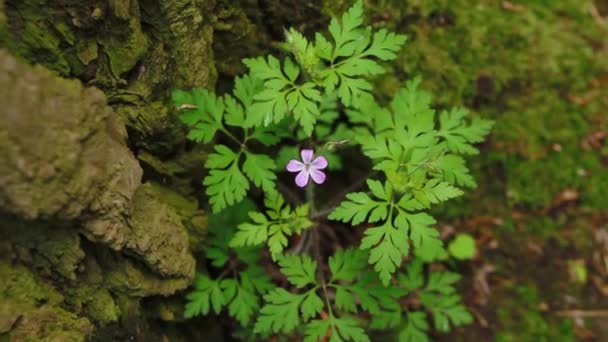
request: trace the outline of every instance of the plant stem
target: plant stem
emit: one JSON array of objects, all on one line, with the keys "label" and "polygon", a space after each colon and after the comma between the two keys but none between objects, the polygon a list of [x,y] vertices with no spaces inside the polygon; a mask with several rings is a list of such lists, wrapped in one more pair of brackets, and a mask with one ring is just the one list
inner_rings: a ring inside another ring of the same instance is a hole
[{"label": "plant stem", "polygon": [[309,182],[306,189],[306,202],[310,204],[310,208],[309,217],[312,218],[314,217],[316,210],[315,211],[314,192],[314,188],[313,182]]},{"label": "plant stem", "polygon": [[245,145],[244,142],[242,142],[235,136],[229,131],[225,128],[222,127],[221,130],[224,133],[240,146],[241,148],[245,149]]}]

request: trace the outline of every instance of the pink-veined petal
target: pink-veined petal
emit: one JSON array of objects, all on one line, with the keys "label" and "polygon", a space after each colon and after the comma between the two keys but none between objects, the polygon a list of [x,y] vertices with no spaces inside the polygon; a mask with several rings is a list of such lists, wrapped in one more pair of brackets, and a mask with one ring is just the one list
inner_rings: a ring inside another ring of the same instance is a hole
[{"label": "pink-veined petal", "polygon": [[326,174],[321,171],[319,171],[315,169],[310,169],[310,176],[313,180],[314,182],[318,184],[322,184],[326,179]]},{"label": "pink-veined petal", "polygon": [[312,168],[319,170],[324,169],[328,166],[328,162],[326,158],[322,156],[319,156],[313,160],[311,164]]},{"label": "pink-veined petal", "polygon": [[305,170],[303,170],[296,176],[295,181],[296,185],[300,187],[304,187],[307,185],[309,178],[309,171]]},{"label": "pink-veined petal", "polygon": [[305,169],[305,165],[301,162],[297,160],[290,160],[287,165],[286,168],[287,171],[292,172],[297,172],[301,171]]},{"label": "pink-veined petal", "polygon": [[310,164],[312,160],[313,154],[313,150],[311,149],[302,149],[301,152],[302,162],[305,164]]}]

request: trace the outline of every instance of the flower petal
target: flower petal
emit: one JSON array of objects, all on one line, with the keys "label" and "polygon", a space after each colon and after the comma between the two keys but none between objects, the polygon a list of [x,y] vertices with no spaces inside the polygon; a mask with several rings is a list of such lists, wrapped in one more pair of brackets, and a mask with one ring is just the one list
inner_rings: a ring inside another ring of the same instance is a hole
[{"label": "flower petal", "polygon": [[310,176],[313,180],[314,182],[318,184],[322,184],[326,179],[326,174],[321,171],[319,171],[315,169],[310,169]]},{"label": "flower petal", "polygon": [[303,170],[296,176],[295,181],[296,185],[300,187],[304,187],[308,184],[309,176],[309,171],[305,170]]},{"label": "flower petal", "polygon": [[293,159],[289,161],[286,167],[286,170],[290,172],[298,172],[304,170],[305,166],[303,163],[297,160],[293,160]]},{"label": "flower petal", "polygon": [[311,164],[312,168],[319,170],[324,169],[328,166],[328,162],[326,158],[322,156],[319,156],[313,160]]},{"label": "flower petal", "polygon": [[312,160],[313,154],[313,150],[311,149],[302,149],[301,152],[302,162],[305,164],[310,164]]}]

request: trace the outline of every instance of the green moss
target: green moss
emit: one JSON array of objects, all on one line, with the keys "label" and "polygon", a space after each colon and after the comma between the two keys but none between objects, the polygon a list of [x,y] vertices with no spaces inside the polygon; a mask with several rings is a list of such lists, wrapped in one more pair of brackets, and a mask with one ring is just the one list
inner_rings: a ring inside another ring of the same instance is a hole
[{"label": "green moss", "polygon": [[4,261],[0,261],[0,307],[0,333],[7,333],[11,340],[20,341],[83,341],[94,330],[92,325],[86,318],[79,318],[75,315],[61,308],[63,298],[55,289],[41,281],[32,273],[24,267],[16,265],[10,265]]},{"label": "green moss", "polygon": [[100,287],[101,284],[93,284],[82,282],[67,290],[66,302],[73,311],[90,318],[97,323],[104,326],[113,322],[117,322],[121,315],[121,311],[113,297],[107,289]]},{"label": "green moss", "polygon": [[[149,40],[146,35],[142,32],[139,15],[139,9],[136,1],[115,1],[115,4],[126,3],[114,9],[114,15],[120,19],[108,24],[108,32],[101,34],[97,41],[103,46],[103,52],[109,56],[109,60],[112,73],[117,79],[134,67],[147,51],[150,44]],[[123,8],[128,4],[132,5],[128,8]]]},{"label": "green moss", "polygon": [[14,248],[17,252],[21,260],[37,269],[41,274],[50,275],[56,273],[69,279],[75,280],[77,270],[81,261],[84,257],[84,253],[80,247],[80,238],[77,231],[72,228],[65,228],[49,226],[48,224],[25,222],[19,220],[13,217],[0,216],[0,223],[3,227],[3,238],[11,242]]},{"label": "green moss", "polygon": [[518,286],[511,289],[512,298],[506,305],[498,308],[498,317],[500,321],[500,328],[495,337],[495,341],[500,342],[513,342],[520,341],[524,342],[575,341],[574,329],[572,320],[568,319],[548,319],[538,308],[540,301],[536,288],[529,286]]}]

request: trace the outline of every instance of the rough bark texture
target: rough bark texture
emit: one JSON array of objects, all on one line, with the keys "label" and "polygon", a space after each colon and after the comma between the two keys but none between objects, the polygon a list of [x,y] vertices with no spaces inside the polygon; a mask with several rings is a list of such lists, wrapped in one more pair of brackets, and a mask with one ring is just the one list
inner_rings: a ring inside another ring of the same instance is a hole
[{"label": "rough bark texture", "polygon": [[[62,79],[42,67],[30,67],[18,61],[4,50],[0,50],[0,87],[6,90],[0,94],[3,112],[0,128],[0,206],[3,211],[0,221],[2,240],[0,267],[3,279],[10,279],[0,285],[0,333],[8,332],[17,341],[21,335],[34,339],[55,340],[54,332],[83,337],[92,332],[93,323],[108,323],[119,319],[121,308],[116,299],[124,295],[130,300],[155,295],[169,295],[188,286],[194,275],[195,266],[182,216],[165,200],[163,191],[151,183],[141,185],[142,169],[125,143],[126,129],[106,103],[104,94],[95,88],[83,87],[79,81]],[[30,270],[21,266],[16,268],[8,267],[14,263],[26,265]],[[73,308],[72,312],[64,310],[62,306]]]},{"label": "rough bark texture", "polygon": [[[198,204],[203,201],[200,181],[206,150],[186,144],[184,131],[167,102],[171,90],[177,87],[215,87],[218,69],[229,77],[243,71],[240,58],[261,53],[271,42],[260,13],[273,13],[274,8],[252,1],[177,0],[0,0],[0,88],[0,134],[0,279],[9,279],[0,283],[0,338],[8,336],[9,340],[66,341],[90,339],[102,341],[138,338],[143,341],[156,340],[167,331],[157,332],[153,323],[181,321],[183,294],[158,301],[190,286],[195,270],[194,252],[202,250],[207,217]],[[215,64],[214,49],[222,55]],[[181,328],[171,339],[185,335]],[[223,42],[214,46],[214,34]]]}]

